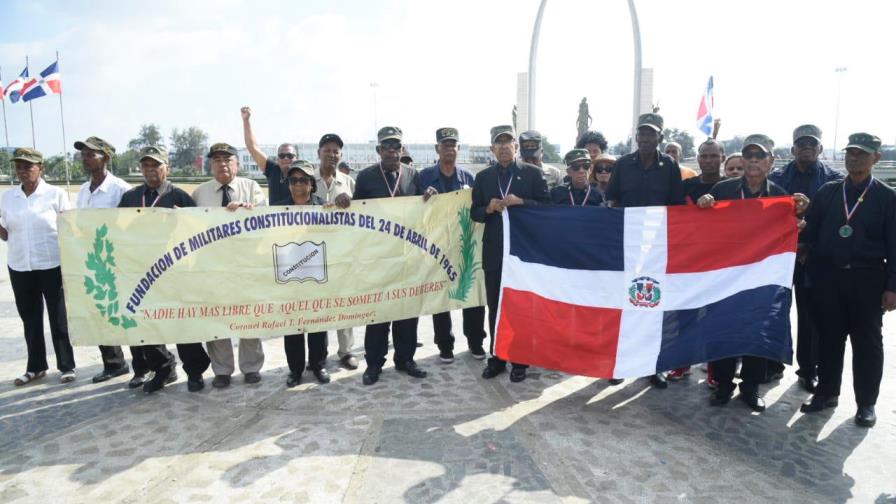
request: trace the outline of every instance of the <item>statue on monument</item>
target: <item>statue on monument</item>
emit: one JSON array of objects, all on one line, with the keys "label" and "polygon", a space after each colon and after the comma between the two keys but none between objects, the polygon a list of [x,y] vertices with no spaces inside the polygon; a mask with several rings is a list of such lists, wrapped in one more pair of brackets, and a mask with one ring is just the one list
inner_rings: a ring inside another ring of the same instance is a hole
[{"label": "statue on monument", "polygon": [[592,122],[592,118],[589,113],[589,108],[586,97],[583,97],[579,105],[579,109],[577,123],[577,138],[580,138],[589,128]]}]

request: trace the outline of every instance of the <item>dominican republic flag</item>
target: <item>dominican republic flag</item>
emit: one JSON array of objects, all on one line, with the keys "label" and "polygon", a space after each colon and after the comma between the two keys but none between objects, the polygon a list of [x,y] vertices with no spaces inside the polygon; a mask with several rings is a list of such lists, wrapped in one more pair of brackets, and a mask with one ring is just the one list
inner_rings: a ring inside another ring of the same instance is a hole
[{"label": "dominican republic flag", "polygon": [[25,84],[22,90],[22,97],[25,102],[51,94],[61,94],[61,82],[58,67],[58,61],[52,64],[40,73],[40,78],[33,78]]},{"label": "dominican republic flag", "polygon": [[713,124],[713,110],[714,106],[713,85],[713,77],[710,75],[704,95],[701,99],[697,114],[697,124],[698,130],[709,136],[712,134]]},{"label": "dominican republic flag", "polygon": [[689,206],[627,208],[561,207],[515,207],[504,213],[504,254],[495,350],[496,356],[509,361],[598,378],[635,378],[732,356],[753,355],[788,363],[792,360],[790,323],[791,289],[797,239],[797,227],[792,200],[788,197],[718,202],[712,210]]},{"label": "dominican republic flag", "polygon": [[18,102],[21,97],[21,91],[25,83],[29,78],[27,66],[21,73],[18,78],[11,82],[5,91],[5,96],[9,98],[13,104]]}]

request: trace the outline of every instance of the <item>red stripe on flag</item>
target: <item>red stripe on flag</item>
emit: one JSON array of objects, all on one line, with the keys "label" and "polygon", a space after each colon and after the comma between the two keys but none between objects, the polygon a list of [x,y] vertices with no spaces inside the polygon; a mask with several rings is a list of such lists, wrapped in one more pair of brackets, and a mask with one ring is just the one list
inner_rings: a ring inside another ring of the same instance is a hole
[{"label": "red stripe on flag", "polygon": [[672,206],[667,209],[668,256],[667,273],[689,273],[702,272],[755,263],[775,254],[796,251],[797,232],[793,200],[788,196],[782,197],[724,201],[720,201],[711,209],[701,209],[694,206]]},{"label": "red stripe on flag", "polygon": [[610,378],[615,368],[618,339],[622,311],[617,309],[586,307],[550,300],[531,292],[504,288],[495,351],[497,356],[507,361],[538,366],[543,368],[562,371],[577,375]]},{"label": "red stripe on flag", "polygon": [[47,86],[51,89],[54,94],[61,94],[61,81],[57,79],[55,80],[50,80],[46,81]]}]

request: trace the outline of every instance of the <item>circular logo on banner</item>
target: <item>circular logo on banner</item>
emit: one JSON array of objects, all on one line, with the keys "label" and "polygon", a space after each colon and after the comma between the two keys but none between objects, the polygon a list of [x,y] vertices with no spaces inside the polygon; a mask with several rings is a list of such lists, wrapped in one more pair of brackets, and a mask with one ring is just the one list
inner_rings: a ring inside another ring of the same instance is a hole
[{"label": "circular logo on banner", "polygon": [[660,303],[662,293],[657,280],[653,278],[644,276],[636,278],[632,281],[628,291],[629,295],[629,300],[631,304],[637,307],[654,308]]}]

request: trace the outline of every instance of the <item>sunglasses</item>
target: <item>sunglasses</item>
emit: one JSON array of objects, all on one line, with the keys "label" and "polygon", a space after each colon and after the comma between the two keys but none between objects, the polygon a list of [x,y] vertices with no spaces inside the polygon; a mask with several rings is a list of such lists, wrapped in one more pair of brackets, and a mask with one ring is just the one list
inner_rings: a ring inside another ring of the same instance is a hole
[{"label": "sunglasses", "polygon": [[292,159],[296,158],[296,154],[292,153],[278,153],[278,158],[281,159]]},{"label": "sunglasses", "polygon": [[291,177],[288,179],[290,185],[310,185],[312,180],[308,177]]},{"label": "sunglasses", "polygon": [[752,159],[765,160],[769,155],[767,152],[759,150],[754,150],[752,151],[747,151],[742,154],[743,158],[748,160]]},{"label": "sunglasses", "polygon": [[818,142],[814,139],[810,138],[800,139],[795,142],[794,146],[798,148],[809,147],[813,148],[818,146]]},{"label": "sunglasses", "polygon": [[587,170],[590,166],[590,163],[575,163],[577,164],[570,165],[567,169],[574,171],[583,171]]},{"label": "sunglasses", "polygon": [[400,150],[402,147],[402,143],[399,141],[385,141],[380,144],[381,148],[385,150]]},{"label": "sunglasses", "polygon": [[594,172],[597,173],[612,173],[614,167],[610,166],[602,165],[598,165],[594,167]]}]

